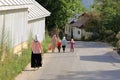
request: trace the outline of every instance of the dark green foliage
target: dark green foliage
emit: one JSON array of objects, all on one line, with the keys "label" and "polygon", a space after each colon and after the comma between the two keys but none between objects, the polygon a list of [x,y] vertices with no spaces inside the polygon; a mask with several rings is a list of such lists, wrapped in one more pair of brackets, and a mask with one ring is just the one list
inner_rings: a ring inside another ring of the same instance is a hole
[{"label": "dark green foliage", "polygon": [[119,4],[120,6],[120,0],[100,0],[102,1],[97,2],[99,1],[96,2],[100,4],[95,6],[96,7],[96,11],[97,9],[101,14],[101,25],[103,26],[108,30],[113,30],[116,34],[119,30],[120,32],[120,22],[119,24],[120,18],[120,9]]},{"label": "dark green foliage", "polygon": [[116,45],[118,54],[120,54],[120,32],[118,32],[118,33],[116,36],[117,40],[116,43],[117,41]]},{"label": "dark green foliage", "polygon": [[48,50],[48,46],[51,42],[51,39],[49,35],[48,36],[48,32],[45,37],[45,41],[44,39],[42,43],[43,48],[43,52],[46,53]]},{"label": "dark green foliage", "polygon": [[[99,40],[111,43],[112,45],[113,43],[114,47],[117,41],[116,36],[115,38],[116,34],[120,31],[120,21],[119,23],[120,19],[120,9],[119,4],[120,6],[120,0],[96,0],[96,1],[91,12],[92,12],[92,15],[90,15],[90,23],[89,21],[87,30],[90,31],[94,32],[99,34],[98,40]],[[100,15],[95,16],[93,16],[97,14],[96,13]]]},{"label": "dark green foliage", "polygon": [[65,26],[68,20],[68,18],[69,18],[74,15],[77,14],[78,14],[85,10],[82,6],[81,2],[79,1],[81,0],[35,0],[38,2],[43,6],[49,11],[51,12],[51,16],[47,17],[47,22],[46,23],[47,27],[49,30],[53,28],[57,28],[64,29]]},{"label": "dark green foliage", "polygon": [[90,40],[98,40],[100,36],[98,33],[93,33],[92,38],[91,36]]}]

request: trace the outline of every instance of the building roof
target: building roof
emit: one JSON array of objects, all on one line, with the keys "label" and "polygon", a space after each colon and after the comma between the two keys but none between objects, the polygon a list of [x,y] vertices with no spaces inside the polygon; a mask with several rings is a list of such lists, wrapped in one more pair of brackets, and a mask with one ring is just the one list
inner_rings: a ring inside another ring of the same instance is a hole
[{"label": "building roof", "polygon": [[84,17],[81,18],[76,21],[78,22],[73,23],[72,26],[76,27],[80,27],[85,24],[88,20],[90,18]]},{"label": "building roof", "polygon": [[38,3],[34,0],[0,0],[0,10],[8,10],[15,9],[24,8],[28,8],[28,13],[29,11],[28,15],[28,19],[31,20],[45,17],[50,15],[50,12],[48,11]]},{"label": "building roof", "polygon": [[15,9],[28,8],[27,5],[29,5],[33,4],[33,0],[0,0],[0,10],[2,11]]},{"label": "building roof", "polygon": [[1,12],[3,10],[9,10],[16,9],[27,8],[28,5],[32,5],[33,4],[33,0],[0,0],[0,8]]},{"label": "building roof", "polygon": [[49,16],[51,13],[39,4],[38,2],[34,1],[33,5],[34,3],[34,5],[28,7],[29,15],[28,16],[29,20],[31,20],[44,17]]},{"label": "building roof", "polygon": [[81,14],[75,14],[74,16],[69,18],[68,21],[68,23],[75,22],[78,20],[79,16],[81,16]]},{"label": "building roof", "polygon": [[33,3],[33,0],[0,0],[0,7],[3,6],[13,6],[24,5]]},{"label": "building roof", "polygon": [[77,27],[81,28],[89,19],[89,16],[85,13],[86,14],[82,14],[80,18],[75,22],[71,24],[73,27]]}]

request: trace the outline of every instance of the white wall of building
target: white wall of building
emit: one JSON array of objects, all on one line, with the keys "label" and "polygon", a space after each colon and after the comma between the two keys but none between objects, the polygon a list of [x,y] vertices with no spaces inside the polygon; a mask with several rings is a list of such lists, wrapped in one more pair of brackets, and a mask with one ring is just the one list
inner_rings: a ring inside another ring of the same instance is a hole
[{"label": "white wall of building", "polygon": [[[1,5],[0,3],[0,35],[2,35],[1,31],[3,27],[3,22],[5,25],[5,31],[8,38],[9,36],[11,43],[12,47],[20,46],[18,45],[20,44],[27,41],[31,31],[34,37],[35,34],[38,34],[39,36],[39,40],[42,41],[45,37],[45,17],[49,16],[50,14],[50,12],[48,11],[38,3],[34,0],[26,0],[28,1],[24,0],[2,0],[1,2],[0,0]],[[0,38],[1,40],[1,36]]]},{"label": "white wall of building", "polygon": [[81,39],[81,29],[74,27],[73,28],[73,33],[74,39]]},{"label": "white wall of building", "polygon": [[45,35],[45,18],[40,18],[42,19],[30,20],[29,23],[29,27],[28,25],[29,29],[29,33],[32,32],[32,35],[34,39],[34,35],[37,34],[39,35],[39,41],[42,41],[44,39]]},{"label": "white wall of building", "polygon": [[4,27],[3,26],[4,20],[5,22],[5,26],[6,30],[5,28],[6,34],[7,35],[11,36],[12,46],[15,46],[21,43],[22,42],[26,41],[28,39],[27,30],[28,21],[27,17],[28,15],[27,8],[25,9],[19,9],[13,10],[1,11],[0,14],[0,28]]}]

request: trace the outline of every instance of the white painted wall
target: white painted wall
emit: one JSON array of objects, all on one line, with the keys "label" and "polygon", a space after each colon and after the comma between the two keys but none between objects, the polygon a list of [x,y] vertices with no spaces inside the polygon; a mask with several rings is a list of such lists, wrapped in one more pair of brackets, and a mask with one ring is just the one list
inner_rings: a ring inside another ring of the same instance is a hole
[{"label": "white painted wall", "polygon": [[39,41],[42,41],[45,37],[45,18],[40,18],[42,19],[38,19],[29,21],[29,27],[28,25],[29,29],[29,33],[31,31],[33,35],[33,39],[34,37],[34,35],[37,34],[39,35]]},{"label": "white painted wall", "polygon": [[[27,30],[28,21],[27,17],[28,15],[27,8],[25,9],[20,9],[16,10],[18,9],[14,10],[2,11],[0,13],[0,28],[2,28],[3,20],[4,19],[5,19],[5,24],[6,32],[10,34],[8,35],[11,36],[12,46],[15,46],[21,43],[22,42],[26,41],[28,38],[28,30],[27,32],[28,28]],[[3,16],[4,14],[4,17]]]},{"label": "white painted wall", "polygon": [[[73,36],[74,36],[74,39],[77,39],[80,40],[82,36],[85,36],[85,30],[84,29],[80,29],[76,27],[73,27],[69,25],[69,26],[66,26],[67,28],[66,28],[65,32],[67,34],[67,36],[71,36],[71,29],[73,29]],[[78,33],[78,32],[80,32]],[[79,33],[81,33],[79,34]]]},{"label": "white painted wall", "polygon": [[73,28],[73,33],[74,39],[81,39],[81,29],[74,27]]}]

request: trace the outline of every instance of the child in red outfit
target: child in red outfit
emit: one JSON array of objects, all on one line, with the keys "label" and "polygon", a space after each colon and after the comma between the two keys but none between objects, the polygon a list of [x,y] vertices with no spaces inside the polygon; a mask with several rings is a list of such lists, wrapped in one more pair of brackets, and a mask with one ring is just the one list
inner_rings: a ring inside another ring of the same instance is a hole
[{"label": "child in red outfit", "polygon": [[57,43],[58,52],[60,52],[61,46],[61,40],[58,40]]},{"label": "child in red outfit", "polygon": [[74,52],[74,46],[75,42],[73,38],[72,38],[70,42],[70,52]]}]

